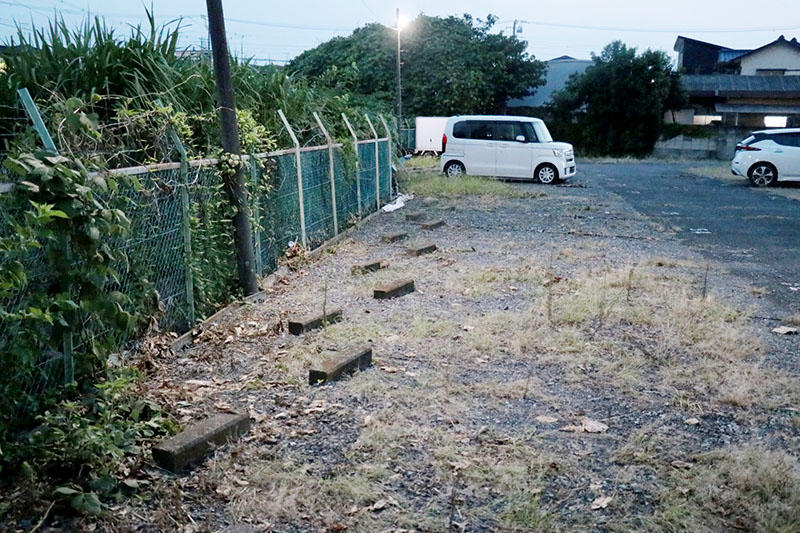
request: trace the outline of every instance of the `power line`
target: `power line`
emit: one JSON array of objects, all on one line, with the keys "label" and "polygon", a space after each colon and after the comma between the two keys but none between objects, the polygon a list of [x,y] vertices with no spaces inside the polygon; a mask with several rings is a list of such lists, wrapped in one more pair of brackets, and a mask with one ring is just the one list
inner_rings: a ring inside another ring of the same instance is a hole
[{"label": "power line", "polygon": [[[606,31],[642,33],[734,33],[761,32],[772,32],[793,30],[800,29],[798,25],[793,26],[756,28],[738,28],[724,29],[714,28],[710,29],[694,28],[667,29],[641,28],[581,25],[547,22],[519,20],[519,23],[542,26],[561,28]],[[500,21],[497,23],[506,23],[512,21]]]}]

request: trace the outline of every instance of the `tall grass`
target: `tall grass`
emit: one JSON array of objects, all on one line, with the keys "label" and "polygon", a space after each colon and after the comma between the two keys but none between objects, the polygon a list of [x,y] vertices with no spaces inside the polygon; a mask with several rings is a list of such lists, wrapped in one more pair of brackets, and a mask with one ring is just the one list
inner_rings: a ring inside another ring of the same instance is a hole
[{"label": "tall grass", "polygon": [[[128,34],[122,35],[100,18],[87,19],[71,30],[62,18],[30,33],[19,30],[13,42],[16,46],[0,51],[0,57],[5,61],[7,74],[0,77],[0,112],[18,104],[16,89],[26,87],[43,111],[51,133],[63,124],[65,116],[59,105],[74,97],[82,104],[77,110],[71,105],[69,113],[80,112],[96,118],[99,126],[124,126],[120,134],[130,133],[127,122],[157,110],[165,110],[171,120],[180,119],[186,128],[187,143],[199,153],[210,153],[219,147],[216,124],[216,93],[213,66],[210,59],[176,58],[181,27],[178,21],[158,26],[152,13],[147,11],[147,24],[130,27]],[[380,103],[361,100],[355,106],[348,95],[312,85],[304,79],[290,77],[279,67],[254,65],[251,61],[232,58],[231,70],[239,109],[246,110],[282,147],[291,146],[291,141],[277,114],[277,109],[283,109],[303,144],[325,143],[313,117],[316,110],[334,137],[349,140],[350,134],[340,117],[346,112],[361,138],[373,136],[363,116],[366,110],[374,117],[382,110]],[[20,123],[0,120],[0,134],[16,133]],[[384,134],[382,125],[376,125],[379,133]],[[112,135],[112,130],[106,129],[102,133]]]}]

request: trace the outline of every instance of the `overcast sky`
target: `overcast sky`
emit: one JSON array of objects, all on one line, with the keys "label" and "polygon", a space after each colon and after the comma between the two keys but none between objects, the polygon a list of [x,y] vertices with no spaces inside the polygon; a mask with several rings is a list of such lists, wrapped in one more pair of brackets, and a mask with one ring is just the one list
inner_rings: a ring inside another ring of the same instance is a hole
[{"label": "overcast sky", "polygon": [[[563,55],[587,59],[609,42],[618,39],[641,50],[649,48],[667,51],[673,58],[678,55],[671,51],[678,34],[734,48],[754,48],[770,42],[782,34],[789,38],[800,35],[800,0],[607,0],[539,0],[515,1],[437,0],[433,1],[403,0],[384,2],[377,0],[298,0],[291,2],[264,2],[240,0],[223,0],[230,47],[239,55],[282,62],[337,35],[348,35],[354,29],[372,21],[393,26],[396,8],[411,19],[420,13],[437,16],[469,14],[481,19],[490,13],[500,18],[495,30],[509,34],[516,18],[523,31],[518,35],[529,43],[529,52],[543,60]],[[28,31],[32,24],[42,25],[57,12],[72,26],[88,14],[104,16],[109,24],[122,27],[143,21],[145,3],[136,1],[58,0],[40,0],[18,1],[0,0],[0,41],[7,42],[15,33],[15,22]],[[156,16],[161,23],[183,16],[182,46],[199,46],[206,41],[205,1],[201,0],[158,0],[153,3]]]}]

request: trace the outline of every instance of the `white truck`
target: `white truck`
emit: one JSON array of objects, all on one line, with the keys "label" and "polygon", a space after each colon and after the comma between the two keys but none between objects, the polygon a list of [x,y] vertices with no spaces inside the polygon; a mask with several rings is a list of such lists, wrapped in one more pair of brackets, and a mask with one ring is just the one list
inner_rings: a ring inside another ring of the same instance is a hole
[{"label": "white truck", "polygon": [[443,149],[442,144],[442,137],[444,133],[446,124],[449,117],[416,117],[415,124],[416,133],[415,146],[415,153],[421,155],[426,153],[437,154],[441,153]]}]

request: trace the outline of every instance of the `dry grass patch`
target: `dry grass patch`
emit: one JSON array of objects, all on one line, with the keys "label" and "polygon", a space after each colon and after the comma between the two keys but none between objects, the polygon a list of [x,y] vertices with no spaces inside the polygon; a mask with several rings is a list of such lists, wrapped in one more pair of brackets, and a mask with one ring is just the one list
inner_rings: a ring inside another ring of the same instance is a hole
[{"label": "dry grass patch", "polygon": [[437,172],[432,171],[415,174],[400,175],[401,185],[403,189],[418,196],[449,197],[472,196],[482,196],[512,198],[534,197],[539,195],[491,178],[465,175],[458,178],[449,178]]},{"label": "dry grass patch", "polygon": [[698,456],[692,468],[672,471],[668,479],[669,483],[662,492],[658,507],[652,519],[652,525],[659,529],[704,532],[727,530],[741,530],[763,532],[781,532],[800,531],[800,469],[795,458],[782,451],[773,451],[755,447],[721,450]]}]

